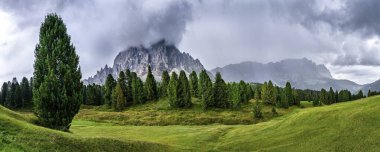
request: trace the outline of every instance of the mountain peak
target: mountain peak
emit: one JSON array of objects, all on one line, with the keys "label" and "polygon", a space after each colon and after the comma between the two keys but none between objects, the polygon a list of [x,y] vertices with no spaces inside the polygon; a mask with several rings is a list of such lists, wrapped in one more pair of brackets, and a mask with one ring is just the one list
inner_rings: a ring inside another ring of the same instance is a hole
[{"label": "mountain peak", "polygon": [[104,84],[106,78],[108,74],[112,74],[116,79],[119,72],[124,70],[129,69],[133,72],[136,72],[139,77],[145,78],[147,73],[147,68],[149,65],[151,66],[153,75],[159,80],[163,71],[174,72],[172,71],[178,72],[182,70],[188,73],[194,71],[199,72],[204,69],[203,65],[201,63],[198,59],[194,59],[190,54],[180,51],[173,45],[168,44],[166,40],[163,39],[153,44],[149,47],[139,46],[140,47],[133,46],[121,52],[116,56],[114,60],[114,64],[112,68],[105,68],[100,70],[96,75],[85,80],[84,81],[85,84]]}]

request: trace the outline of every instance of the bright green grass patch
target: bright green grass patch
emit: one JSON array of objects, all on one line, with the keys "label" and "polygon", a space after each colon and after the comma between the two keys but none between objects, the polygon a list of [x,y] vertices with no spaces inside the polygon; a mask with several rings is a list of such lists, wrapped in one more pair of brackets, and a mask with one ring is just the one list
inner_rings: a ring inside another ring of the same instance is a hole
[{"label": "bright green grass patch", "polygon": [[325,151],[378,151],[380,147],[380,96],[377,96],[356,101],[336,104],[328,106],[304,109],[299,109],[287,115],[273,119],[269,121],[251,125],[216,125],[194,126],[115,126],[111,124],[99,123],[77,120],[73,124],[72,131],[74,134],[85,137],[89,137],[93,136],[111,138],[126,140],[132,139],[138,141],[146,141],[168,145],[174,147],[178,150],[201,151]]},{"label": "bright green grass patch", "polygon": [[69,133],[52,130],[34,125],[29,118],[9,110],[0,106],[0,151],[64,151],[165,151],[170,150],[170,147],[160,144],[141,141],[129,140],[121,140],[112,138],[96,137],[89,137],[85,138]]},{"label": "bright green grass patch", "polygon": [[241,109],[236,110],[215,108],[211,109],[203,110],[198,100],[193,98],[193,105],[191,108],[183,109],[170,109],[166,99],[162,99],[158,101],[152,101],[142,105],[134,105],[121,112],[115,112],[109,109],[103,107],[89,106],[83,106],[82,108],[75,118],[77,120],[83,120],[107,123],[111,123],[121,125],[142,125],[153,126],[158,125],[162,126],[169,125],[198,125],[221,124],[229,125],[238,124],[254,124],[260,122],[267,121],[271,119],[288,113],[300,107],[293,106],[288,109],[277,108],[278,115],[273,115],[272,110],[272,106],[264,104],[262,110],[264,117],[263,119],[256,119],[253,117],[252,108],[254,104],[253,99],[248,103],[242,105]]}]

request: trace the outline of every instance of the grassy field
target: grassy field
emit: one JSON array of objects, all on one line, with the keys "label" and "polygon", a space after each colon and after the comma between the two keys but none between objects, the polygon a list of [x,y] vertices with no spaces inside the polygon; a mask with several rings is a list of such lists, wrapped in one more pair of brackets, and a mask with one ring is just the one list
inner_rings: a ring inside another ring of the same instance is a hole
[{"label": "grassy field", "polygon": [[[282,115],[260,123],[247,125],[227,125],[223,124],[195,125],[184,125],[150,126],[146,124],[145,126],[123,125],[129,123],[116,123],[118,119],[114,119],[110,122],[93,119],[89,119],[90,115],[83,115],[84,110],[91,112],[108,113],[100,108],[88,107],[81,111],[82,116],[78,116],[74,121],[70,133],[65,133],[36,126],[30,123],[30,118],[8,110],[4,108],[0,108],[0,150],[7,151],[40,151],[125,151],[378,151],[380,147],[380,95],[356,101],[313,108],[295,108]],[[132,107],[129,111],[136,111],[142,107]],[[303,102],[305,107],[310,107],[309,102]],[[156,106],[161,103],[151,103],[150,107]],[[129,113],[127,110],[119,113]],[[170,109],[161,109],[166,112]],[[234,113],[233,110],[226,113]],[[148,111],[153,109],[149,107]]]},{"label": "grassy field", "polygon": [[[150,126],[183,125],[198,125],[221,124],[229,125],[238,124],[254,124],[260,122],[267,121],[271,119],[288,113],[300,107],[293,106],[288,109],[277,109],[278,115],[272,115],[272,106],[263,105],[262,111],[265,119],[254,119],[253,116],[252,109],[254,104],[254,100],[252,100],[248,103],[242,104],[241,109],[235,110],[214,108],[214,109],[203,110],[197,99],[193,98],[193,107],[186,109],[170,109],[166,99],[162,99],[158,101],[152,101],[142,105],[137,105],[129,107],[122,112],[115,112],[104,107],[92,106],[83,106],[75,119],[78,120],[83,120],[106,123],[111,123],[121,125],[139,125]],[[310,107],[308,103],[304,102],[305,107]]]}]

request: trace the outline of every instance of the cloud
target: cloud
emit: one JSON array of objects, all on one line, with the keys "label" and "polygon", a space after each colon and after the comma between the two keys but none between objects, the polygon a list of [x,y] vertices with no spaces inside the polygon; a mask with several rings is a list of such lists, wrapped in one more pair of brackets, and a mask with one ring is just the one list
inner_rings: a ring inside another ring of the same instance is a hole
[{"label": "cloud", "polygon": [[[80,57],[82,70],[84,78],[94,74],[98,69],[106,64],[112,64],[113,59],[118,52],[132,45],[148,45],[164,38],[170,43],[177,45],[181,42],[183,36],[186,31],[186,26],[192,19],[192,5],[188,1],[180,0],[143,0],[139,1],[131,0],[114,0],[110,1],[96,0],[85,0],[81,1],[73,0],[30,0],[26,1],[20,0],[5,0],[0,2],[0,12],[3,12],[7,17],[1,20],[13,24],[9,27],[3,28],[6,32],[0,33],[0,37],[5,39],[0,42],[8,45],[0,45],[0,57],[4,62],[9,59],[10,54],[14,59],[11,65],[15,67],[6,67],[8,72],[17,73],[8,69],[18,69],[18,71],[24,71],[31,68],[33,62],[32,58],[35,45],[38,43],[38,32],[45,15],[50,12],[56,12],[63,18],[73,42]],[[24,60],[20,60],[17,56],[25,56],[30,56]],[[13,35],[17,35],[17,41],[12,41]],[[28,65],[23,69],[18,65]],[[1,77],[2,73],[0,71],[0,79],[6,79]],[[31,71],[27,76],[31,76]],[[23,62],[18,64],[15,62]]]}]

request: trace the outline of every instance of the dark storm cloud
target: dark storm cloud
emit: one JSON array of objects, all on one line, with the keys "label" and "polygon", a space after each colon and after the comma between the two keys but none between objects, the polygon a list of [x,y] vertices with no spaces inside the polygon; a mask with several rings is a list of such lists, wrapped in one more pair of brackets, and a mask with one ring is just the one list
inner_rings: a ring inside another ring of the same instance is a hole
[{"label": "dark storm cloud", "polygon": [[[182,39],[183,35],[186,31],[186,25],[192,18],[192,6],[188,1],[180,0],[144,0],[140,1],[130,0],[112,0],[110,1],[96,0],[5,0],[0,2],[0,9],[12,15],[12,20],[16,23],[18,30],[17,32],[21,33],[27,29],[33,30],[34,36],[30,41],[31,46],[29,50],[33,50],[38,38],[38,33],[39,27],[45,15],[50,12],[56,12],[62,17],[72,38],[72,41],[76,47],[77,51],[81,58],[81,64],[85,78],[95,73],[98,69],[106,64],[111,64],[114,57],[118,52],[132,45],[148,45],[165,38],[169,43],[177,45]],[[27,63],[31,64],[32,60]]]}]

